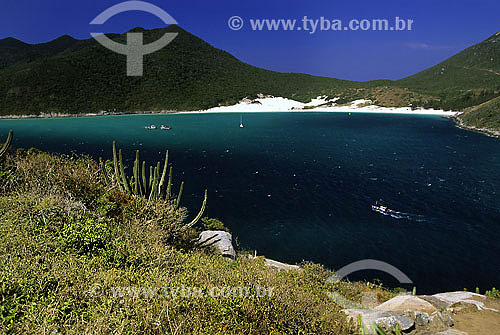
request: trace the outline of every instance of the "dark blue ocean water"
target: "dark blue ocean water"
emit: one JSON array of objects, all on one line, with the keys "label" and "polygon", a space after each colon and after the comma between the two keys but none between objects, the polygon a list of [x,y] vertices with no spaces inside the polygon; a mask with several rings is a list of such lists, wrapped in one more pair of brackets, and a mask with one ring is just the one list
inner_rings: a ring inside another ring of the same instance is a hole
[{"label": "dark blue ocean water", "polygon": [[[209,189],[207,216],[220,218],[232,230],[241,247],[284,262],[314,261],[334,269],[362,259],[377,259],[394,265],[410,277],[420,293],[479,287],[483,290],[500,286],[500,140],[456,128],[451,120],[432,116],[387,115],[328,113],[262,113],[243,115],[245,128],[239,129],[240,114],[147,115],[29,120],[0,120],[0,134],[5,137],[9,128],[15,129],[14,147],[36,147],[43,150],[65,153],[75,152],[111,158],[111,142],[116,139],[130,161],[135,158],[134,150],[141,149],[141,158],[152,163],[162,159],[165,149],[169,149],[176,183],[187,182],[182,204],[194,213],[198,212],[204,187]],[[395,218],[372,213],[370,205],[381,198],[390,208],[403,213]],[[384,273],[360,272],[351,279],[359,279],[376,277],[395,285]],[[148,131],[143,128],[149,124],[169,124],[174,128],[170,131]]]}]

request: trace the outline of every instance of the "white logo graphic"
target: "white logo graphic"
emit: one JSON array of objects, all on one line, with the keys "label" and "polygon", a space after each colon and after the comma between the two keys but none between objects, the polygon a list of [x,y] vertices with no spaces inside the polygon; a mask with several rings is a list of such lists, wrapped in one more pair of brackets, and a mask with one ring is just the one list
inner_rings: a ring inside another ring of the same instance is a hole
[{"label": "white logo graphic", "polygon": [[234,16],[228,19],[228,25],[231,30],[236,30],[234,31],[240,30],[243,28],[244,24],[244,22],[242,18],[238,16]]},{"label": "white logo graphic", "polygon": [[[153,53],[163,48],[175,39],[178,33],[166,33],[158,40],[150,44],[144,45],[143,37],[143,33],[127,33],[127,44],[121,44],[114,41],[109,38],[103,33],[91,33],[91,36],[95,39],[102,45],[112,51],[127,56],[127,76],[143,76],[143,59],[144,55]],[[141,1],[126,1],[109,8],[96,17],[90,24],[95,25],[101,25],[108,21],[111,17],[124,12],[133,11],[141,11],[150,13],[161,19],[166,25],[177,24],[177,21],[161,8],[149,3]]]},{"label": "white logo graphic", "polygon": [[[347,265],[337,271],[327,279],[327,283],[334,284],[338,282],[355,272],[365,270],[376,270],[384,272],[390,275],[399,281],[400,284],[413,284],[413,281],[404,273],[395,267],[387,263],[381,261],[370,259],[358,261]],[[349,300],[336,292],[328,292],[328,296],[341,306],[345,308],[366,308],[366,306],[360,306],[356,303]],[[362,305],[364,305],[376,300],[376,296],[369,292],[363,292]]]}]

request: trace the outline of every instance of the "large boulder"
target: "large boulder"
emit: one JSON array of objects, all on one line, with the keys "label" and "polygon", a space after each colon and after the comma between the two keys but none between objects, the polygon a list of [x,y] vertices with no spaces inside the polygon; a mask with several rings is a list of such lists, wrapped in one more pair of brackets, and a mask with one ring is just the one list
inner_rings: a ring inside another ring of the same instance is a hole
[{"label": "large boulder", "polygon": [[496,312],[500,312],[498,310],[491,308],[486,307],[485,303],[486,297],[482,295],[470,292],[462,291],[453,292],[443,293],[433,295],[433,297],[437,298],[448,303],[452,307],[459,305],[468,304],[473,305],[479,310],[488,310]]},{"label": "large boulder", "polygon": [[431,321],[431,317],[428,313],[419,311],[406,310],[402,315],[410,319],[414,320],[415,324],[417,328],[427,327]]},{"label": "large boulder", "polygon": [[447,311],[437,311],[430,315],[430,322],[428,326],[429,329],[436,331],[444,331],[449,328],[453,326],[454,324],[453,314],[451,312]]},{"label": "large boulder", "polygon": [[266,266],[275,270],[279,272],[282,271],[289,272],[287,271],[294,270],[299,270],[301,269],[299,266],[295,265],[288,264],[279,262],[271,259],[267,259],[266,257],[265,262],[265,264]]},{"label": "large boulder", "polygon": [[407,310],[424,312],[430,314],[437,310],[432,304],[416,296],[410,295],[400,295],[402,296],[397,296],[375,307],[375,309],[380,310],[396,312],[403,312]]},{"label": "large boulder", "polygon": [[428,302],[434,306],[437,310],[445,310],[451,306],[451,303],[445,301],[433,296],[425,295],[423,295],[418,297]]},{"label": "large boulder", "polygon": [[232,244],[232,235],[225,231],[204,231],[200,233],[199,238],[197,244],[201,247],[209,247],[222,256],[228,258],[232,259],[236,259],[236,253],[234,248]]},{"label": "large boulder", "polygon": [[376,332],[373,326],[374,323],[386,330],[392,329],[398,325],[402,328],[400,329],[404,331],[411,329],[414,325],[414,321],[410,319],[395,312],[377,310],[367,309],[347,309],[343,311],[356,323],[360,316],[365,333],[366,331],[370,334],[375,334]]}]

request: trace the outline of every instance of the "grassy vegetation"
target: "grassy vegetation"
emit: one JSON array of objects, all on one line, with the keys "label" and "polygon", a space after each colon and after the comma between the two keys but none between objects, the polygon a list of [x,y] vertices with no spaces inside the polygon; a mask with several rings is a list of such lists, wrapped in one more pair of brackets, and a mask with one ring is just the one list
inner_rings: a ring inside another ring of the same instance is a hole
[{"label": "grassy vegetation", "polygon": [[435,96],[437,101],[420,101],[416,103],[425,107],[435,107],[454,110],[461,110],[468,107],[475,106],[492,99],[500,95],[500,55],[500,33],[497,33],[487,39],[469,48],[430,68],[409,77],[394,82],[395,86],[408,88],[413,91],[424,94]]},{"label": "grassy vegetation", "polygon": [[[7,156],[2,160],[0,178],[0,332],[11,334],[35,333],[40,334],[96,334],[109,333],[118,334],[159,333],[186,334],[354,334],[356,326],[347,322],[341,308],[328,298],[327,292],[336,290],[348,299],[359,303],[364,291],[376,291],[383,301],[392,295],[375,285],[363,283],[327,283],[330,272],[317,265],[305,264],[302,271],[276,272],[265,267],[263,259],[253,259],[242,255],[234,262],[212,255],[209,251],[197,249],[192,242],[198,231],[185,225],[187,210],[163,198],[152,201],[123,192],[116,181],[105,180],[98,163],[86,157],[57,156],[31,149],[27,151],[18,150],[15,156]],[[183,297],[164,293],[166,287],[179,290],[183,287],[197,287],[204,293],[215,287],[247,287],[250,294],[257,294],[259,287],[272,288],[272,296],[249,298],[237,296],[221,297]],[[203,226],[223,230],[223,224],[217,220],[203,219]],[[161,289],[162,294],[150,294],[149,289]]]},{"label": "grassy vegetation", "polygon": [[485,128],[493,130],[500,131],[500,97],[491,100],[476,107],[468,109],[461,115],[460,114],[460,119],[467,125],[472,126],[478,128]]}]

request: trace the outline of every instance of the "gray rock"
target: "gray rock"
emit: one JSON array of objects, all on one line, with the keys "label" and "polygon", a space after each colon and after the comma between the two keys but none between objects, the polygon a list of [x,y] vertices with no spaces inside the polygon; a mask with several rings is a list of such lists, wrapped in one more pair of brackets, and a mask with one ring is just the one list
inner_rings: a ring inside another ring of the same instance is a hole
[{"label": "gray rock", "polygon": [[423,312],[419,311],[406,310],[402,315],[414,321],[417,328],[423,328],[427,326],[430,323],[431,319],[428,313]]},{"label": "gray rock", "polygon": [[291,270],[298,270],[302,269],[300,267],[296,265],[292,265],[284,263],[279,262],[274,260],[268,259],[266,257],[265,261],[265,265],[278,271],[283,271],[287,272]]},{"label": "gray rock", "polygon": [[375,323],[381,327],[387,330],[394,328],[397,325],[399,325],[403,331],[408,330],[414,326],[414,321],[398,313],[387,311],[376,310],[366,309],[347,309],[343,311],[355,322],[357,322],[359,314],[361,317],[362,323],[365,330],[371,334],[375,334],[375,330],[373,328],[373,323]]},{"label": "gray rock", "polygon": [[400,295],[402,296],[397,296],[379,305],[375,309],[388,311],[399,312],[403,312],[407,310],[415,311],[419,311],[428,313],[432,313],[436,311],[436,308],[431,304],[425,300],[418,298],[420,297],[409,295]]},{"label": "gray rock", "polygon": [[415,324],[420,327],[423,327],[430,323],[431,320],[430,315],[424,312],[416,311],[414,312],[415,318]]},{"label": "gray rock", "polygon": [[437,335],[468,335],[468,333],[466,332],[461,331],[453,329],[447,329],[449,330],[442,331],[437,333]]},{"label": "gray rock", "polygon": [[236,259],[236,253],[234,248],[232,244],[232,235],[225,231],[204,231],[199,234],[198,246],[203,247],[210,247],[222,256],[232,259]]},{"label": "gray rock", "polygon": [[434,296],[424,295],[418,297],[428,302],[434,306],[437,310],[446,310],[451,304]]},{"label": "gray rock", "polygon": [[435,297],[450,303],[455,303],[469,299],[473,297],[485,298],[485,296],[483,295],[465,291],[457,291],[455,292],[451,292],[436,294],[432,296]]},{"label": "gray rock", "polygon": [[485,306],[484,302],[478,300],[480,299],[483,300],[487,298],[483,295],[470,292],[462,291],[455,292],[451,292],[438,294],[433,295],[433,296],[450,304],[451,305],[462,303],[474,305],[476,306],[478,310],[483,310],[483,309],[492,311],[499,312],[498,310],[491,308]]},{"label": "gray rock", "polygon": [[446,311],[442,312],[436,311],[438,312],[434,312],[430,317],[430,320],[429,327],[437,331],[443,331],[454,325],[454,321],[451,313]]},{"label": "gray rock", "polygon": [[382,328],[382,329],[387,330],[393,329],[399,324],[395,316],[391,315],[392,316],[382,317],[381,317],[375,320],[375,323]]}]

